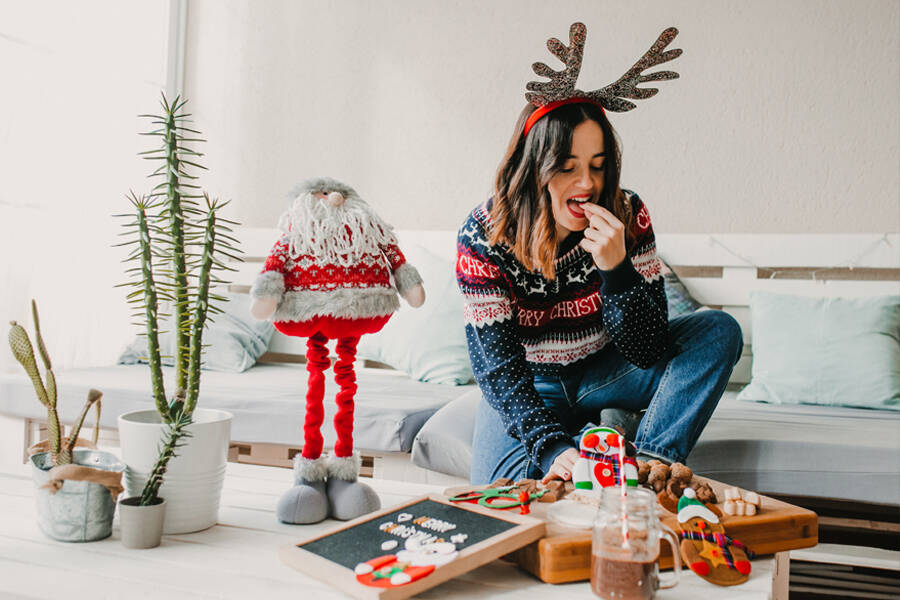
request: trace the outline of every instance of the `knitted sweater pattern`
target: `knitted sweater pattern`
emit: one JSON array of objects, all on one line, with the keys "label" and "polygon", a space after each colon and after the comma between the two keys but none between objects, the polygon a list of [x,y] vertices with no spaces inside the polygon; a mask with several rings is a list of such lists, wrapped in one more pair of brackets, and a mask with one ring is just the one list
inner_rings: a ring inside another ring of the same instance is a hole
[{"label": "knitted sweater pattern", "polygon": [[[273,296],[281,299],[273,320],[282,322],[303,321],[318,316],[332,316],[346,318],[365,318],[389,315],[399,308],[397,291],[390,278],[412,270],[397,244],[390,244],[380,248],[380,254],[365,253],[346,265],[329,262],[314,256],[303,254],[292,257],[287,237],[283,236],[272,248],[250,294],[256,297]],[[414,278],[421,280],[416,272]]]},{"label": "knitted sweater pattern", "polygon": [[656,256],[655,239],[648,211],[636,193],[624,191],[633,208],[635,242],[622,264],[610,271],[599,271],[590,254],[577,246],[584,233],[572,231],[562,243],[555,263],[556,277],[552,282],[539,273],[528,271],[505,245],[491,246],[487,241],[492,229],[489,201],[473,209],[458,233],[457,280],[465,302],[464,314],[468,347],[475,377],[488,404],[500,413],[510,435],[523,443],[531,459],[546,471],[556,454],[566,447],[572,447],[571,432],[567,432],[555,414],[546,407],[534,388],[534,375],[553,375],[572,367],[612,343],[627,361],[646,369],[664,356],[667,344],[667,308],[660,261]]}]

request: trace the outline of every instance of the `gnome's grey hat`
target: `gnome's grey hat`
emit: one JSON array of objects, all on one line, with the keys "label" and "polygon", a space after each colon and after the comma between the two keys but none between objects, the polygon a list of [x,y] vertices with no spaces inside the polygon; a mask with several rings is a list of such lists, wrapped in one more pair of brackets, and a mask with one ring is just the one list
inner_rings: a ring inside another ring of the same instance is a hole
[{"label": "gnome's grey hat", "polygon": [[304,194],[336,191],[340,193],[346,198],[353,198],[360,199],[356,191],[351,187],[335,179],[328,177],[317,177],[304,180],[295,186],[289,194],[289,202]]}]

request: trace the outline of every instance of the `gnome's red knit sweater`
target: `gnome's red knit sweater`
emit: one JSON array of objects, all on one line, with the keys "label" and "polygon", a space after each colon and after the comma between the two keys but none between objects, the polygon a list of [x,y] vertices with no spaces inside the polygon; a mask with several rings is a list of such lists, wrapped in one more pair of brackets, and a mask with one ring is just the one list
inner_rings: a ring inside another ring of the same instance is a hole
[{"label": "gnome's red knit sweater", "polygon": [[[399,247],[394,243],[381,246],[379,254],[364,253],[349,260],[334,261],[305,254],[291,256],[288,236],[283,236],[273,247],[254,286],[253,293],[255,297],[270,296],[282,299],[274,316],[274,324],[294,322],[307,322],[318,317],[331,317],[360,320],[389,316],[399,308],[398,291],[402,293],[409,287],[421,281],[414,268],[409,265]],[[391,282],[392,274],[396,284],[396,289]]]},{"label": "gnome's red knit sweater", "polygon": [[387,246],[383,249],[383,257],[366,253],[353,264],[347,266],[321,261],[312,255],[300,255],[295,258],[290,258],[289,243],[286,237],[282,237],[275,245],[266,260],[263,272],[270,271],[281,272],[284,276],[284,289],[285,293],[297,290],[332,290],[342,288],[391,288],[390,274],[407,262],[398,246],[394,244]]}]

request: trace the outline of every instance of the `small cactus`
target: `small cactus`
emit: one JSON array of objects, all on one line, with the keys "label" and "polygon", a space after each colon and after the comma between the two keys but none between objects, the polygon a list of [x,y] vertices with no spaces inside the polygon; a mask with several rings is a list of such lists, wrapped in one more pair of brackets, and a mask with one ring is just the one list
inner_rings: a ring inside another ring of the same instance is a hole
[{"label": "small cactus", "polygon": [[177,456],[176,449],[186,445],[181,441],[192,436],[187,428],[192,422],[191,413],[185,413],[183,409],[173,416],[172,421],[168,424],[159,449],[159,456],[141,493],[139,505],[144,507],[158,503],[158,491],[163,481],[169,460]]},{"label": "small cactus", "polygon": [[31,342],[26,330],[14,320],[10,322],[9,342],[14,357],[21,364],[32,381],[38,399],[47,409],[47,419],[51,460],[54,466],[72,464],[72,451],[77,441],[82,424],[91,406],[96,405],[98,424],[100,416],[102,393],[95,389],[89,390],[86,403],[68,439],[63,442],[57,409],[57,392],[56,381],[52,366],[41,332],[36,302],[32,299],[32,311],[38,350],[44,364],[46,383],[41,377]]}]

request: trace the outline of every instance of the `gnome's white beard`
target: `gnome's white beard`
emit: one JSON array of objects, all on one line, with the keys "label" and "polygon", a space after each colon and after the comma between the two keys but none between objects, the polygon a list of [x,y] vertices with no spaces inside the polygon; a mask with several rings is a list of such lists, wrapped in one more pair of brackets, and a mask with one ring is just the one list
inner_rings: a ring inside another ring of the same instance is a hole
[{"label": "gnome's white beard", "polygon": [[320,200],[308,193],[295,199],[291,207],[280,219],[279,227],[288,238],[291,257],[310,255],[323,262],[348,266],[358,263],[360,258],[367,254],[381,254],[381,246],[398,243],[391,226],[385,222],[361,199],[350,197],[340,206],[333,206],[325,200]]}]

